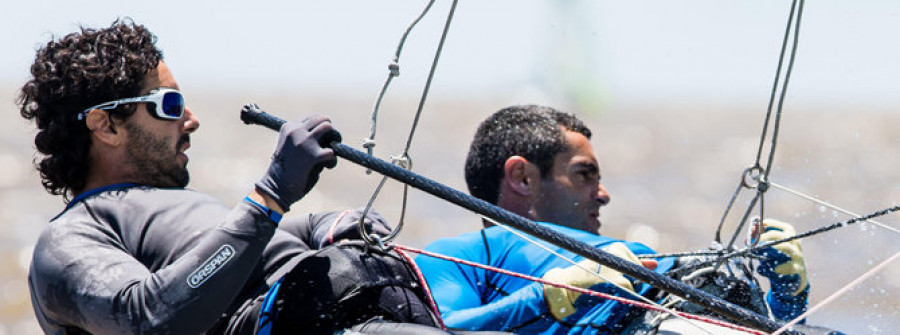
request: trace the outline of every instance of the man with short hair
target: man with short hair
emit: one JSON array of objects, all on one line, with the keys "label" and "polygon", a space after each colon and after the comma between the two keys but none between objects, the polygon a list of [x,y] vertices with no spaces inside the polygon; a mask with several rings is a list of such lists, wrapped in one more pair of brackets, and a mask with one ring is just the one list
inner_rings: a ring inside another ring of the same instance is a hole
[{"label": "man with short hair", "polygon": [[[361,213],[313,215],[282,221],[282,215],[314,186],[322,169],[337,164],[332,149],[320,145],[340,138],[328,119],[318,115],[283,125],[269,168],[244,199],[231,209],[209,196],[185,188],[189,181],[187,166],[190,137],[200,128],[197,116],[185,103],[176,81],[155,44],[156,37],[143,26],[118,20],[106,29],[85,29],[51,41],[38,50],[29,81],[22,88],[18,102],[22,116],[36,123],[35,146],[42,156],[36,165],[48,193],[63,196],[68,206],[48,224],[36,244],[28,278],[34,311],[44,332],[53,334],[208,333],[255,333],[264,298],[270,297],[277,313],[281,301],[292,298],[270,289],[283,278],[322,270],[301,268],[305,260],[330,258],[309,252],[309,245],[322,248],[344,232],[354,232]],[[388,308],[401,321],[430,321],[431,314],[412,309],[416,298],[403,292],[391,298],[405,299],[410,304]],[[286,293],[314,290],[321,296],[329,287],[284,282]],[[403,313],[412,311],[422,319],[402,320]],[[379,315],[377,298],[367,313]],[[366,219],[368,226],[381,219],[376,215]],[[325,331],[330,325],[308,331]]]},{"label": "man with short hair", "polygon": [[[611,202],[609,193],[600,182],[600,168],[590,143],[591,131],[575,116],[549,107],[526,105],[503,108],[482,122],[473,139],[465,166],[466,183],[472,195],[530,219],[556,232],[592,245],[624,259],[664,273],[677,265],[673,259],[639,260],[637,254],[655,254],[653,250],[639,243],[623,241],[599,235],[599,208]],[[445,322],[448,326],[463,329],[500,330],[520,333],[621,333],[638,311],[628,305],[518,278],[420,255],[416,260],[430,286]],[[504,228],[485,221],[483,230],[435,241],[426,250],[537,277],[553,282],[597,291],[636,300],[633,294],[650,295],[651,286],[636,282],[620,273],[545,242],[543,246],[579,263],[574,265]],[[779,258],[760,272],[770,277],[776,292],[769,294],[773,312],[777,318],[795,317],[805,310],[809,288],[799,247],[774,250],[788,259]],[[762,240],[774,240],[774,234],[764,235]],[[774,271],[777,266],[790,263],[794,266],[783,266]]]}]

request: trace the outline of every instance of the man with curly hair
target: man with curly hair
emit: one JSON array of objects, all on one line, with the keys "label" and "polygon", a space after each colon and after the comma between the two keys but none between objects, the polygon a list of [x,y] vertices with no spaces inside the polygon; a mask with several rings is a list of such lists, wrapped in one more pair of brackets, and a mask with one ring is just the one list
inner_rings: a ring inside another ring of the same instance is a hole
[{"label": "man with curly hair", "polygon": [[[156,38],[149,30],[128,20],[118,20],[104,29],[84,29],[49,42],[39,49],[31,69],[32,78],[22,87],[18,102],[22,116],[36,123],[35,146],[42,156],[36,164],[47,192],[63,196],[68,206],[53,219],[37,241],[28,277],[34,310],[44,332],[55,334],[208,333],[248,333],[256,330],[265,295],[287,273],[293,273],[298,256],[344,236],[352,237],[360,212],[312,215],[281,221],[282,215],[314,186],[322,169],[337,164],[332,149],[320,145],[340,138],[328,119],[318,115],[283,125],[269,169],[244,199],[231,209],[212,197],[187,189],[190,136],[200,128],[197,115],[185,104],[177,83],[155,44]],[[376,214],[367,223],[383,223]],[[333,221],[331,228],[319,224]]]}]

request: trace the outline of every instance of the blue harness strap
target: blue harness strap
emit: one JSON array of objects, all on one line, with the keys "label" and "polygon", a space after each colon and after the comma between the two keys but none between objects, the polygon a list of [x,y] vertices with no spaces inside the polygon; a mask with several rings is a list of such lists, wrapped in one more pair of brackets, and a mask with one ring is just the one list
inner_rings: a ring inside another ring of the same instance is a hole
[{"label": "blue harness strap", "polygon": [[262,308],[260,309],[256,335],[270,335],[272,330],[273,323],[277,318],[277,311],[275,308],[275,302],[284,277],[281,277],[268,291],[264,299]]}]

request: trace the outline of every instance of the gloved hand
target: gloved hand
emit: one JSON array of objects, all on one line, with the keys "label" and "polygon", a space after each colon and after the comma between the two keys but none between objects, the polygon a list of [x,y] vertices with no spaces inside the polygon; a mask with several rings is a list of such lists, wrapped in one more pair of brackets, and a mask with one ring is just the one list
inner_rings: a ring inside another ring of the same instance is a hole
[{"label": "gloved hand", "polygon": [[[780,298],[795,297],[807,289],[809,285],[801,246],[799,239],[755,250],[754,254],[764,257],[756,271],[769,279],[773,294]],[[762,224],[762,232],[759,243],[765,243],[789,237],[796,235],[796,231],[790,224],[771,219],[765,219]]]},{"label": "gloved hand", "polygon": [[314,115],[299,121],[286,122],[281,128],[277,145],[267,172],[256,185],[260,190],[274,199],[283,210],[288,211],[290,205],[302,198],[315,184],[323,168],[333,168],[338,163],[332,149],[326,147],[330,142],[342,140],[340,134],[332,128],[330,120],[324,116]]},{"label": "gloved hand", "polygon": [[[632,283],[621,273],[606,266],[602,266],[591,260],[585,259],[572,266],[565,268],[556,268],[546,272],[542,278],[551,282],[583,288],[588,288],[598,291],[616,292],[611,286],[615,285],[633,292],[634,290]],[[545,300],[552,315],[558,320],[562,320],[576,312],[576,301],[582,293],[544,284],[543,288]],[[627,261],[641,265],[641,261],[622,243],[617,242],[604,247],[603,250]],[[590,273],[584,269],[588,269]]]}]

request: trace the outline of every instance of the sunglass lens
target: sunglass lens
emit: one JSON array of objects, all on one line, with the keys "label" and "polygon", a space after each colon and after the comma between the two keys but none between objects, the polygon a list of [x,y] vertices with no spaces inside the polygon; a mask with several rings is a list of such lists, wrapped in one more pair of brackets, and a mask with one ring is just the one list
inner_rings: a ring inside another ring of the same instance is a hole
[{"label": "sunglass lens", "polygon": [[183,97],[180,93],[176,92],[169,92],[164,95],[162,103],[162,111],[166,116],[174,118],[179,118],[182,116],[184,109],[184,101]]}]

